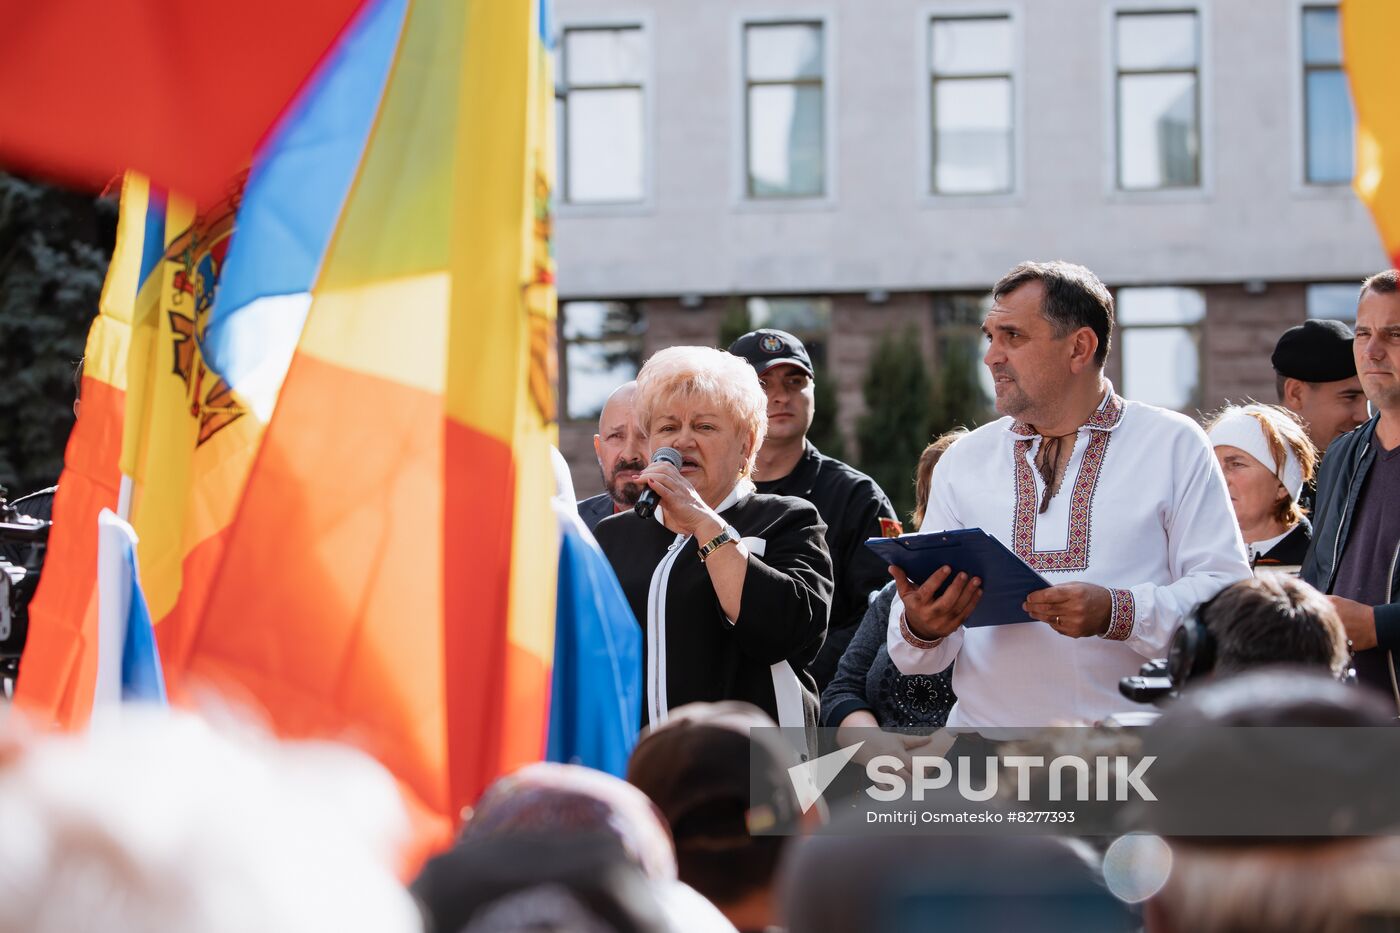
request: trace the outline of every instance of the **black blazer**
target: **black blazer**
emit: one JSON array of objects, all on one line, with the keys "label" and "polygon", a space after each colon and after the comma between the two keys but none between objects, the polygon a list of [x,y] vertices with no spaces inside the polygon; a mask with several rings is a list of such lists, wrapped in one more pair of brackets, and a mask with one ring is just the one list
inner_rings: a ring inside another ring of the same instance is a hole
[{"label": "black blazer", "polygon": [[739,532],[751,550],[739,617],[733,625],[724,616],[705,567],[698,559],[698,543],[693,537],[679,538],[655,519],[642,519],[630,511],[606,518],[595,529],[595,537],[612,564],[633,611],[644,630],[645,664],[644,722],[654,722],[666,710],[694,701],[743,700],[757,705],[783,726],[816,726],[817,692],[808,668],[822,646],[833,590],[831,563],[824,538],[825,527],[812,504],[792,497],[748,494],[720,513],[720,518]]}]

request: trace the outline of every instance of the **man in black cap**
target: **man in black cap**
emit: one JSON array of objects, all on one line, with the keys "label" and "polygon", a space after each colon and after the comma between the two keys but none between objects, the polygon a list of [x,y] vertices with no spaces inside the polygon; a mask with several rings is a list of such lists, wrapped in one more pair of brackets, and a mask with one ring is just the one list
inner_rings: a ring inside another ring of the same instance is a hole
[{"label": "man in black cap", "polygon": [[813,503],[828,527],[826,539],[832,560],[835,584],[826,641],[809,669],[821,691],[832,678],[841,657],[864,616],[870,593],[883,587],[889,579],[885,563],[864,545],[866,538],[897,536],[903,532],[890,501],[873,479],[842,462],[823,455],[806,437],[814,416],[814,373],[810,357],[799,339],[783,330],[761,329],[744,335],[731,345],[728,352],[746,359],[756,370],[768,399],[768,430],[757,457],[754,476],[758,493],[799,497]]},{"label": "man in black cap", "polygon": [[1284,332],[1273,351],[1271,361],[1277,377],[1277,390],[1280,403],[1302,419],[1314,444],[1321,454],[1339,436],[1352,430],[1367,419],[1366,400],[1357,373],[1353,352],[1353,333],[1344,322],[1332,320],[1309,320]]}]

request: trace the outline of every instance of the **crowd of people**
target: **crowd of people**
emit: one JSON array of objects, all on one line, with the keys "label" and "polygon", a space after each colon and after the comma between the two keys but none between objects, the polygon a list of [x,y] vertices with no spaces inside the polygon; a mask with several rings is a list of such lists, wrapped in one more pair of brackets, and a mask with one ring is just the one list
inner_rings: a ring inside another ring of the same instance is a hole
[{"label": "crowd of people", "polygon": [[[944,566],[920,582],[878,559],[865,541],[906,531],[876,482],[811,445],[815,369],[801,341],[784,331],[755,330],[724,350],[678,346],[657,352],[604,406],[594,444],[606,491],[577,503],[644,633],[643,707],[625,780],[575,765],[535,764],[499,779],[474,806],[457,841],[404,884],[394,842],[404,825],[390,779],[370,760],[336,747],[288,745],[177,715],[126,715],[77,737],[8,737],[0,759],[0,931],[185,930],[668,931],[1150,930],[1154,933],[1400,929],[1400,822],[1378,816],[1356,832],[1306,837],[1124,837],[859,835],[846,812],[804,799],[792,774],[833,746],[907,760],[942,736],[1067,724],[1114,743],[1141,712],[1119,683],[1167,656],[1172,695],[1136,737],[1203,735],[1216,726],[1393,727],[1400,710],[1393,651],[1400,646],[1400,278],[1384,271],[1361,284],[1354,332],[1338,322],[1308,322],[1281,335],[1273,358],[1279,402],[1230,405],[1201,424],[1119,395],[1104,374],[1115,320],[1112,295],[1088,269],[1062,262],[1025,262],[997,282],[983,326],[999,421],[933,438],[910,472],[917,503],[909,526],[925,533],[982,528],[1050,584],[1026,595],[1016,624],[967,624],[995,583]],[[1220,765],[1220,746],[1176,738],[1159,793]],[[1342,779],[1341,757],[1303,749],[1298,767],[1313,787]]]}]

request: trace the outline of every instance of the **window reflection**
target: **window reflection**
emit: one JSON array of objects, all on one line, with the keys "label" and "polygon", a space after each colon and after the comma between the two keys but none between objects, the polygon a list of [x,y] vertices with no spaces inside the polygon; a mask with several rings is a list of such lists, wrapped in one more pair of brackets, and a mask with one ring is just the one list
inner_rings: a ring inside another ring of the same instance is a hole
[{"label": "window reflection", "polygon": [[1353,115],[1348,85],[1342,68],[1338,9],[1334,6],[1303,8],[1303,37],[1305,148],[1305,176],[1307,182],[1317,184],[1343,184],[1351,182],[1353,168]]},{"label": "window reflection", "polygon": [[1194,12],[1165,13],[1119,13],[1116,23],[1118,121],[1118,183],[1122,189],[1148,189],[1194,186],[1200,184],[1199,63],[1197,17]]},{"label": "window reflection", "polygon": [[1306,289],[1306,309],[1308,319],[1331,320],[1338,320],[1353,324],[1355,320],[1359,289],[1358,283],[1321,283],[1308,285]]},{"label": "window reflection", "polygon": [[1123,371],[1123,393],[1127,398],[1180,411],[1189,411],[1199,407],[1201,398],[1200,373],[1200,325],[1206,314],[1205,296],[1197,289],[1169,287],[1120,289],[1115,302]]},{"label": "window reflection", "polygon": [[598,416],[608,396],[621,384],[635,378],[641,363],[645,323],[636,307],[626,302],[606,301],[573,301],[560,304],[560,328],[565,349],[562,375],[567,416],[572,419],[592,419]]},{"label": "window reflection", "polygon": [[560,142],[558,188],[565,203],[637,202],[645,197],[644,140],[644,98],[645,44],[640,27],[566,29],[561,54],[561,80],[557,93],[557,134]]},{"label": "window reflection", "polygon": [[1011,27],[1008,17],[933,19],[930,32],[933,192],[943,194],[1003,193],[1012,189],[1012,159],[1013,107],[1011,68]]},{"label": "window reflection", "polygon": [[825,106],[823,76],[822,28],[820,23],[787,23],[779,24],[751,24],[745,28],[746,184],[749,197],[809,197],[822,195],[825,190]]}]

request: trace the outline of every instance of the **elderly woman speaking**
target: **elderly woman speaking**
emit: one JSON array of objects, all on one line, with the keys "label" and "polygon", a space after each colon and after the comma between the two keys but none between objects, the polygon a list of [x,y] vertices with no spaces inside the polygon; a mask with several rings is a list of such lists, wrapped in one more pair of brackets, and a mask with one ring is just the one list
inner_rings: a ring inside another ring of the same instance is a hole
[{"label": "elderly woman speaking", "polygon": [[750,364],[725,352],[701,347],[676,347],[657,352],[640,371],[633,412],[648,440],[649,454],[670,446],[682,456],[680,466],[654,461],[639,477],[660,499],[653,518],[641,518],[634,510],[608,517],[597,526],[596,537],[615,570],[635,614],[645,627],[646,722],[664,723],[669,709],[695,701],[744,700],[759,706],[783,726],[814,726],[818,696],[808,668],[824,640],[833,585],[824,525],[814,507],[802,499],[756,494],[749,476],[766,431],[766,397]]}]

